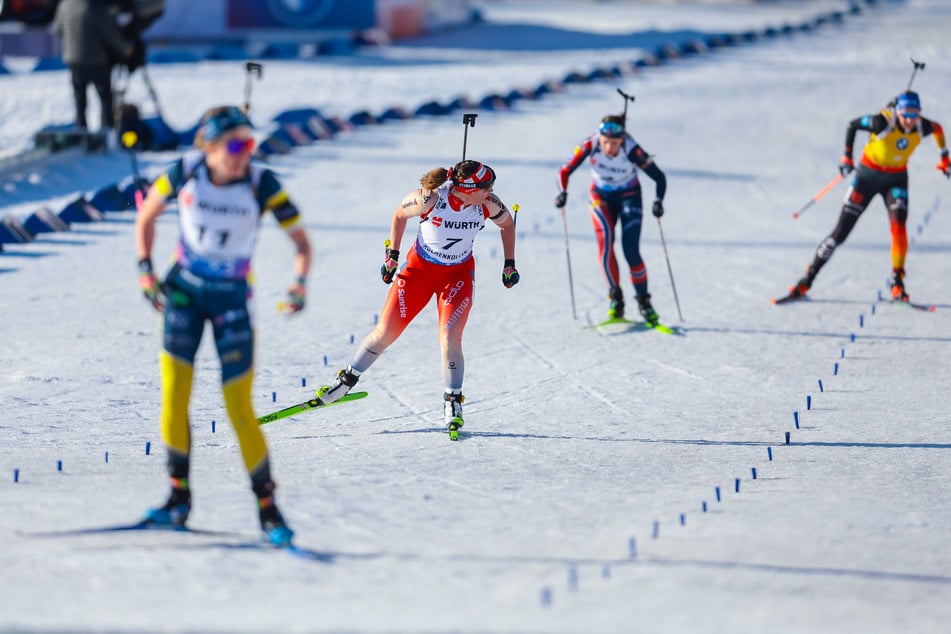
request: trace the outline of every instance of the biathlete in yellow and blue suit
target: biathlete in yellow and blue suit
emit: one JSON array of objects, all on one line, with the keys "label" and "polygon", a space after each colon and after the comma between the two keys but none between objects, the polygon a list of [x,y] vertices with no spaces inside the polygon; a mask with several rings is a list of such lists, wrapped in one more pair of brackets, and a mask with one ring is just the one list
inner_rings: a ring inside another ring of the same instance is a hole
[{"label": "biathlete in yellow and blue suit", "polygon": [[[912,154],[925,137],[933,135],[941,157],[935,167],[947,176],[951,176],[951,162],[942,127],[938,122],[922,117],[920,98],[915,92],[904,92],[878,114],[865,115],[850,122],[846,134],[845,149],[839,168],[843,176],[850,174],[855,168],[855,175],[846,195],[838,221],[832,232],[820,243],[813,261],[807,268],[806,275],[791,288],[791,296],[800,297],[806,294],[819,271],[830,259],[835,249],[845,241],[861,215],[877,194],[883,198],[888,211],[892,243],[891,248],[892,271],[891,294],[894,299],[908,301],[908,295],[904,286],[906,256],[908,244],[906,229],[909,202],[907,164]],[[870,131],[870,141],[865,145],[857,170],[853,162],[853,144],[858,130]]]},{"label": "biathlete in yellow and blue suit", "polygon": [[[188,411],[193,379],[193,366],[205,324],[210,321],[221,366],[221,376],[225,402],[258,503],[261,526],[268,538],[277,545],[288,544],[293,535],[274,501],[275,485],[271,475],[267,444],[253,410],[252,395],[254,329],[249,304],[252,293],[249,282],[252,254],[261,217],[270,212],[287,232],[297,251],[294,260],[296,282],[289,290],[288,310],[295,313],[304,307],[306,279],[311,263],[311,247],[298,211],[272,171],[250,161],[254,145],[251,122],[239,107],[225,106],[209,110],[202,118],[195,140],[196,150],[187,152],[153,183],[138,212],[135,233],[142,291],[163,316],[164,337],[160,358],[162,385],[161,430],[167,449],[172,491],[166,505],[148,511],[145,522],[162,525],[184,526],[191,509],[191,491],[188,484],[191,440]],[[153,272],[151,257],[156,220],[170,200],[177,200],[180,233],[173,264],[161,285]]]}]

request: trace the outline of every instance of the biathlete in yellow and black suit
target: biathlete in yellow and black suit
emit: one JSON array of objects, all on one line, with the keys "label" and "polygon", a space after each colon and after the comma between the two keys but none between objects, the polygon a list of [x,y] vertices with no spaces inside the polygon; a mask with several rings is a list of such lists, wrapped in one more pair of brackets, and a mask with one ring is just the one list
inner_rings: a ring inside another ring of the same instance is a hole
[{"label": "biathlete in yellow and black suit", "polygon": [[[850,122],[846,135],[845,150],[839,168],[844,177],[855,169],[855,176],[847,192],[837,224],[831,233],[820,243],[813,261],[807,268],[806,275],[791,288],[791,296],[800,297],[806,294],[819,271],[830,259],[835,249],[845,241],[858,219],[876,195],[882,196],[888,211],[892,241],[891,252],[892,266],[891,293],[894,299],[909,301],[904,284],[905,271],[904,267],[908,244],[906,229],[909,202],[907,162],[924,137],[932,135],[941,154],[935,168],[951,177],[951,162],[942,127],[938,122],[922,117],[919,96],[913,92],[904,92],[897,97],[894,102],[877,114],[865,115]],[[870,139],[864,148],[858,167],[854,167],[852,156],[854,139],[858,130],[871,132]]]},{"label": "biathlete in yellow and black suit", "polygon": [[[252,405],[254,327],[249,307],[251,258],[261,217],[270,212],[287,232],[296,249],[294,264],[297,281],[290,289],[287,305],[292,313],[304,308],[306,281],[311,262],[311,247],[298,211],[272,171],[250,161],[254,145],[251,122],[239,108],[228,106],[208,110],[200,123],[195,142],[197,150],[188,152],[156,179],[138,212],[135,235],[142,290],[155,307],[163,312],[164,334],[161,361],[162,390],[161,431],[167,449],[172,491],[166,505],[147,512],[146,523],[183,526],[191,509],[191,492],[188,485],[191,441],[188,411],[193,379],[193,366],[205,323],[210,321],[221,366],[224,399],[258,503],[261,525],[269,540],[278,545],[289,543],[292,535],[275,503],[267,446]],[[172,199],[177,199],[180,236],[170,271],[160,285],[152,270],[151,257],[156,220]]]}]

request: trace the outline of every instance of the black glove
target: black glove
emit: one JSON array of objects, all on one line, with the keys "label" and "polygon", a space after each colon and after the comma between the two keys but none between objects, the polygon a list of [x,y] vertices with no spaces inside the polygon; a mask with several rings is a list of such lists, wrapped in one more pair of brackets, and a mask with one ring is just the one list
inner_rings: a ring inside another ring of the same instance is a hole
[{"label": "black glove", "polygon": [[515,263],[514,259],[506,259],[504,262],[504,266],[502,274],[502,283],[507,288],[511,288],[519,282],[520,276],[515,267]]},{"label": "black glove", "polygon": [[399,250],[386,248],[385,253],[385,260],[380,270],[381,276],[383,280],[386,284],[391,284],[395,276],[398,265],[398,259],[400,254]]},{"label": "black glove", "polygon": [[652,208],[652,212],[655,217],[658,218],[662,217],[664,213],[664,209],[663,204],[661,199],[656,199],[653,204]]},{"label": "black glove", "polygon": [[556,208],[564,208],[566,204],[567,196],[567,191],[560,191],[557,195],[554,203]]},{"label": "black glove", "polygon": [[147,257],[142,259],[138,262],[139,278],[139,284],[143,294],[157,311],[162,312],[164,308],[164,302],[165,300],[162,287],[154,273],[150,258]]}]

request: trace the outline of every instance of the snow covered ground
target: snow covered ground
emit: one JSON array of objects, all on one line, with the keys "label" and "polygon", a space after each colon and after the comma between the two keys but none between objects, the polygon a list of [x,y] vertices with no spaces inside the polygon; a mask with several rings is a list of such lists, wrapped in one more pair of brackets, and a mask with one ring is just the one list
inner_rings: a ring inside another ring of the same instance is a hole
[{"label": "snow covered ground", "polygon": [[[502,288],[499,233],[492,225],[476,240],[478,293],[467,331],[466,436],[451,444],[441,426],[441,380],[433,310],[426,310],[360,382],[368,399],[267,426],[281,505],[302,546],[321,553],[316,561],[259,548],[253,502],[218,387],[218,363],[207,340],[200,354],[192,407],[194,526],[228,535],[121,533],[49,538],[34,533],[130,522],[167,494],[158,418],[158,322],[136,288],[131,213],[121,213],[0,252],[0,392],[4,410],[0,422],[0,631],[430,632],[945,632],[951,615],[951,435],[947,408],[951,257],[948,181],[932,168],[938,154],[929,138],[911,160],[908,284],[912,299],[937,305],[932,314],[876,301],[890,269],[887,217],[877,200],[818,278],[808,302],[776,308],[768,301],[797,279],[837,217],[843,184],[794,221],[790,216],[834,175],[848,119],[875,110],[907,85],[913,57],[928,64],[915,80],[928,116],[951,126],[951,6],[940,0],[883,3],[834,25],[676,61],[620,80],[581,85],[508,111],[482,112],[468,135],[468,154],[497,168],[497,194],[520,207],[517,258],[522,284]],[[361,128],[272,161],[305,214],[317,252],[307,312],[289,319],[273,310],[291,279],[290,244],[270,220],[262,227],[257,256],[257,408],[262,414],[305,398],[335,374],[371,327],[387,290],[377,274],[393,207],[426,170],[459,160],[463,134],[460,115]],[[617,34],[658,30],[736,31],[805,18],[845,3],[827,2],[633,7],[619,3],[523,3],[486,3],[486,25],[338,59],[267,64],[251,110],[261,123],[279,111],[306,105],[340,115],[520,87],[640,54]],[[552,207],[556,170],[602,115],[621,109],[617,86],[636,95],[629,127],[669,177],[663,233],[683,320],[679,318],[657,223],[648,215],[642,241],[656,308],[683,336],[644,331],[600,334],[584,327],[603,318],[607,304],[586,203],[587,173],[578,171],[571,182],[566,224],[578,319],[572,320],[561,215]],[[116,154],[54,163],[4,180],[1,213],[24,216],[44,204],[55,210],[76,196],[128,175],[128,157]],[[187,128],[210,105],[243,98],[239,63],[154,67],[151,74],[172,127]],[[41,124],[71,117],[65,73],[3,76],[2,145],[24,144]],[[177,219],[171,213],[160,220],[156,260],[172,250]],[[141,156],[143,171],[154,175],[173,155]]]}]

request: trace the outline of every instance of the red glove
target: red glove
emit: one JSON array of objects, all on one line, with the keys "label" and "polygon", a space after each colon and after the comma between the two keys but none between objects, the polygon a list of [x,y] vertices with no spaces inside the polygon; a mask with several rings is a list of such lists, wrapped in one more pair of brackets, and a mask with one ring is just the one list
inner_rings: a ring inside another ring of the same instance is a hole
[{"label": "red glove", "polygon": [[844,177],[851,173],[854,169],[854,163],[851,157],[847,155],[843,155],[843,156],[840,160],[839,168],[840,174]]},{"label": "red glove", "polygon": [[940,161],[935,165],[935,168],[942,172],[945,176],[951,178],[951,160],[949,160],[949,154],[947,149],[942,153]]}]

